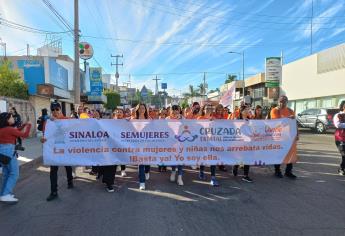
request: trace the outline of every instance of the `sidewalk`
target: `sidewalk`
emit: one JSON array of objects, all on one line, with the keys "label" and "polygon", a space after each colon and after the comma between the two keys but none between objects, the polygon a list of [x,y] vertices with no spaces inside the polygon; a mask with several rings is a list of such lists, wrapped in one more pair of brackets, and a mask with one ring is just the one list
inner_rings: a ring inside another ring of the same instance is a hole
[{"label": "sidewalk", "polygon": [[[19,165],[21,166],[34,160],[37,159],[42,156],[42,145],[40,141],[40,137],[33,137],[35,138],[24,139],[23,142],[23,147],[25,147],[25,151],[18,151],[19,157],[18,156]],[[2,169],[0,166],[0,173],[2,173]]]},{"label": "sidewalk", "polygon": [[33,137],[35,138],[24,139],[23,142],[23,147],[25,147],[25,151],[18,151],[19,157],[18,156],[19,164],[20,165],[22,165],[29,162],[42,156],[42,144],[40,141],[40,137]]}]

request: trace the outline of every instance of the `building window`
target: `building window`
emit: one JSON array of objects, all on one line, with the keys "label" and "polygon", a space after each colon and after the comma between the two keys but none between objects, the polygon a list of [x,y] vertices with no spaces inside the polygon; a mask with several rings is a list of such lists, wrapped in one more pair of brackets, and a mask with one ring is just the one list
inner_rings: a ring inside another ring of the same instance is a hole
[{"label": "building window", "polygon": [[265,97],[265,87],[258,87],[260,88],[256,88],[252,90],[252,97],[255,98],[260,98]]}]

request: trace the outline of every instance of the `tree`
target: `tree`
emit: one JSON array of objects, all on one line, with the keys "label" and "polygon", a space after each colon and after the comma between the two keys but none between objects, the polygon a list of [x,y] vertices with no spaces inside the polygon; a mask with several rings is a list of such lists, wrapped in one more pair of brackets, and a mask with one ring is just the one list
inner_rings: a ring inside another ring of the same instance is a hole
[{"label": "tree", "polygon": [[202,82],[199,86],[198,84],[198,91],[199,91],[201,96],[205,96],[206,94],[206,88]]},{"label": "tree", "polygon": [[185,99],[181,101],[183,102],[180,103],[181,108],[184,109],[189,106],[188,101]]},{"label": "tree", "polygon": [[220,91],[219,88],[214,89],[216,90],[210,90],[209,93],[219,92]]},{"label": "tree", "polygon": [[7,61],[2,61],[4,62],[0,62],[0,96],[13,97],[13,98],[26,99],[26,101],[29,97],[28,91],[28,87],[25,83],[20,77],[20,75],[18,72],[11,69],[11,63]]},{"label": "tree", "polygon": [[107,91],[108,92],[105,92],[106,97],[107,95],[107,103],[105,104],[105,108],[113,111],[115,108],[121,104],[120,94],[117,93],[112,91]]},{"label": "tree", "polygon": [[196,97],[200,96],[199,92],[195,89],[194,89],[193,85],[189,85],[189,90],[188,92],[183,94],[184,97],[188,99],[189,98],[194,99],[192,98]]},{"label": "tree", "polygon": [[237,78],[237,76],[235,75],[228,75],[227,79],[225,80],[225,84],[230,83],[236,80]]}]

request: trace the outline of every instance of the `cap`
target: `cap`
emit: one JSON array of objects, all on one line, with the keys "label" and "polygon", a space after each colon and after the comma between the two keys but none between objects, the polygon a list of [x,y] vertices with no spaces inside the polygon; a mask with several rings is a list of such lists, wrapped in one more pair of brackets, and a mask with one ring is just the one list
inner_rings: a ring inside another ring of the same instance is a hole
[{"label": "cap", "polygon": [[52,101],[50,107],[51,111],[57,108],[58,108],[62,109],[61,108],[60,102],[59,104],[56,100],[53,102]]}]

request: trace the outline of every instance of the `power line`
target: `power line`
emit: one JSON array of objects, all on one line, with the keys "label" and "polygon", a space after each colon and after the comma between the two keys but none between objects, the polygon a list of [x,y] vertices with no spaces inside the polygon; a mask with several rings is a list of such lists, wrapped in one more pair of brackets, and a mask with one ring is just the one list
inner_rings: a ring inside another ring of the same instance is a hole
[{"label": "power line", "polygon": [[59,32],[51,31],[35,28],[28,26],[16,23],[5,19],[0,17],[0,25],[1,25],[15,29],[32,33],[45,34],[61,34],[68,33],[71,31],[67,31]]},{"label": "power line", "polygon": [[71,31],[71,35],[74,37],[73,30],[74,32],[74,29],[68,21],[61,15],[51,3],[49,0],[42,0],[43,2],[49,9],[58,19],[65,27],[70,33]]},{"label": "power line", "polygon": [[[202,42],[198,43],[192,42],[192,40],[181,41],[169,42],[164,42],[160,43],[155,40],[145,40],[129,39],[121,38],[103,37],[87,35],[85,35],[81,37],[84,38],[88,38],[104,40],[109,40],[120,41],[139,44],[161,45],[174,46],[186,46],[190,45],[193,46],[197,46],[218,47],[256,47],[267,46],[271,47],[275,45],[279,46],[289,44],[298,44],[300,45],[304,43],[296,42],[269,42],[262,44],[253,44],[247,43],[249,44],[241,43],[214,43]],[[329,41],[327,42],[341,43],[344,41]],[[303,44],[307,44],[309,48],[309,42],[307,42]]]},{"label": "power line", "polygon": [[[204,72],[205,71],[201,72],[176,72],[158,73],[153,73],[135,74],[119,74],[122,76],[129,76],[129,75],[137,77],[145,77],[160,76],[177,75],[185,75],[198,74],[202,75],[205,73],[210,74],[221,75],[234,74],[234,75],[239,73],[220,72],[212,71],[208,72]],[[254,74],[244,74],[247,76],[256,75]]]}]

